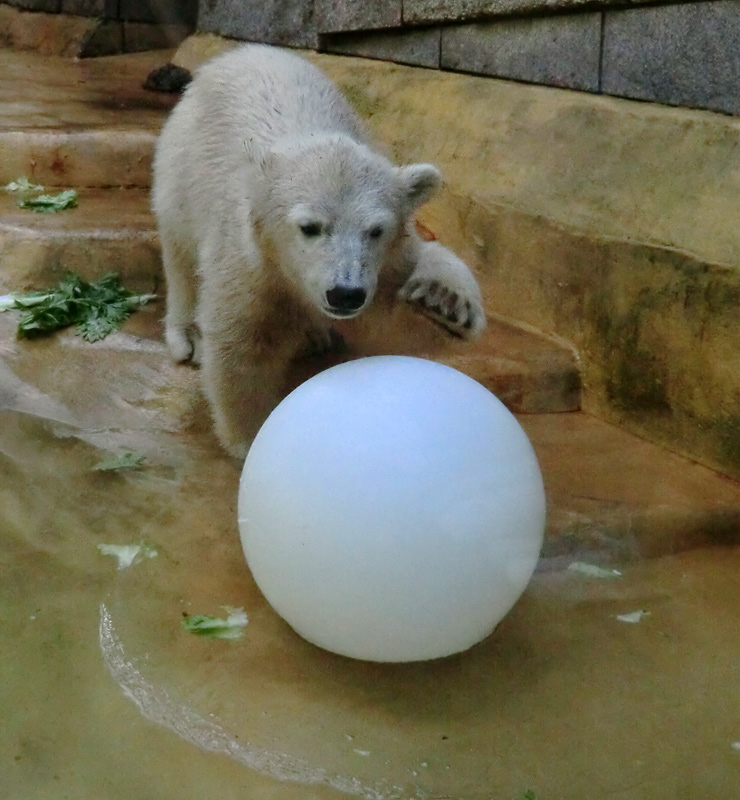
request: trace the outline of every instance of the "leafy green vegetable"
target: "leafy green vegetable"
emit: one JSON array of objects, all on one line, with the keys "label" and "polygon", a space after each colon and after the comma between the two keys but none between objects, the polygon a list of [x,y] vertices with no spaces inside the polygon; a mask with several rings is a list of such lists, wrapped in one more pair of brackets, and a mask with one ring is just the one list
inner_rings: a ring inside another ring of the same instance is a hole
[{"label": "leafy green vegetable", "polygon": [[222,606],[228,615],[226,619],[219,618],[207,615],[185,615],[181,621],[182,626],[187,630],[197,635],[215,638],[232,640],[243,637],[243,629],[248,623],[248,617],[242,608],[235,608],[228,606]]},{"label": "leafy green vegetable", "polygon": [[69,189],[61,192],[55,195],[46,194],[33,197],[23,197],[18,203],[18,207],[28,209],[42,213],[54,213],[67,209],[76,207],[78,198],[77,193],[74,189]]},{"label": "leafy green vegetable", "polygon": [[135,309],[154,299],[155,295],[147,294],[139,295],[123,288],[118,275],[108,274],[95,283],[89,283],[75,274],[69,274],[54,289],[24,293],[15,293],[0,297],[0,311],[16,310],[23,312],[19,321],[17,333],[19,338],[31,338],[50,333],[74,324],[79,335],[88,342],[98,341],[119,328]]},{"label": "leafy green vegetable", "polygon": [[118,570],[127,568],[141,561],[146,558],[155,558],[158,554],[157,549],[151,545],[143,543],[136,545],[126,545],[98,544],[98,549],[102,555],[115,556],[118,560]]},{"label": "leafy green vegetable", "polygon": [[111,472],[126,470],[137,470],[141,469],[145,461],[145,456],[131,452],[123,452],[104,459],[91,468],[96,471]]},{"label": "leafy green vegetable", "polygon": [[21,177],[13,181],[12,181],[1,188],[8,193],[29,194],[35,192],[39,192],[45,190],[42,185],[32,183],[27,177]]}]

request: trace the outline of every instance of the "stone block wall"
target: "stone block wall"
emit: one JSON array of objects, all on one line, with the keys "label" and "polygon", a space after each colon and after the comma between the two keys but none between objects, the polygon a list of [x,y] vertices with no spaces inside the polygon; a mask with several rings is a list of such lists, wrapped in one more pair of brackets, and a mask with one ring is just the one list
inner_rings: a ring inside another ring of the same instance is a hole
[{"label": "stone block wall", "polygon": [[241,40],[262,42],[272,44],[316,49],[319,44],[314,12],[314,0],[200,0],[198,15],[198,29]]},{"label": "stone block wall", "polygon": [[429,68],[445,69],[740,115],[740,0],[585,0],[333,0],[201,0],[197,28],[240,39],[323,50],[327,52],[374,58]]},{"label": "stone block wall", "polygon": [[9,7],[19,14],[14,18],[9,18],[8,27],[12,26],[26,33],[42,20],[41,16],[37,21],[33,16],[18,19],[26,12],[35,12],[42,15],[45,22],[50,14],[61,14],[89,20],[84,26],[76,26],[79,32],[79,44],[74,54],[82,57],[174,47],[195,30],[198,10],[198,0],[7,0],[0,5]]},{"label": "stone block wall", "polygon": [[372,4],[315,0],[321,48],[329,52],[388,59],[419,66],[452,70],[740,115],[740,2],[736,0],[698,0],[657,5],[635,0],[631,3],[614,0],[422,0],[393,0],[379,4],[386,7],[384,30],[367,30],[371,16],[361,10]]},{"label": "stone block wall", "polygon": [[26,11],[74,15],[99,20],[79,54],[90,55],[174,46],[195,29],[238,39],[386,60],[415,66],[463,72],[740,115],[740,0],[104,0],[8,0],[0,4]]}]

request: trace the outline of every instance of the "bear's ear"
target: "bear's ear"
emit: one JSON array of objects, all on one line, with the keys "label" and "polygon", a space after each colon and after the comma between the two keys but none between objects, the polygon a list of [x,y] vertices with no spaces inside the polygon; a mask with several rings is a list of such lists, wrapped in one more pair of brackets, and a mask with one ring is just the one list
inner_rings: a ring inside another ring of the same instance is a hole
[{"label": "bear's ear", "polygon": [[435,166],[430,164],[413,164],[399,168],[400,177],[406,200],[406,212],[411,213],[426,202],[442,184],[442,175]]}]

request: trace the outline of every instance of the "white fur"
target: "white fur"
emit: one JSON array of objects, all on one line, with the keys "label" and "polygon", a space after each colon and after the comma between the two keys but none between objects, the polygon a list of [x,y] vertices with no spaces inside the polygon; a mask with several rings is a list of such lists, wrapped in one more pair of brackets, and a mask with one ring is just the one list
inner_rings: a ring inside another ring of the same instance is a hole
[{"label": "white fur", "polygon": [[232,454],[243,457],[255,432],[281,397],[286,367],[305,344],[307,333],[314,341],[325,340],[332,318],[355,316],[371,303],[379,280],[386,271],[401,265],[410,277],[398,295],[465,338],[479,334],[485,324],[478,285],[466,266],[441,245],[420,240],[411,221],[415,211],[436,189],[442,179],[434,166],[425,164],[396,167],[369,147],[362,125],[343,97],[320,71],[295,54],[261,45],[244,45],[213,59],[201,68],[165,124],[155,152],[152,206],[158,219],[168,291],[165,336],[175,360],[200,362],[218,436]]}]

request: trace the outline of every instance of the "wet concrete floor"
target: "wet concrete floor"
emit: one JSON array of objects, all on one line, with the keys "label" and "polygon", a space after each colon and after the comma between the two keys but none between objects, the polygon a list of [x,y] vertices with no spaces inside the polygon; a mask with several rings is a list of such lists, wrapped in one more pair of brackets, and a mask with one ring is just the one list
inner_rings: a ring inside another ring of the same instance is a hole
[{"label": "wet concrete floor", "polygon": [[[529,790],[539,800],[726,800],[740,796],[740,643],[736,613],[740,600],[740,549],[718,548],[623,564],[621,576],[602,580],[568,570],[564,561],[543,562],[526,593],[491,637],[467,653],[435,662],[401,665],[368,664],[325,653],[297,637],[264,602],[244,563],[238,539],[235,505],[240,466],[222,454],[212,436],[193,370],[166,365],[160,344],[125,332],[88,346],[69,332],[38,342],[15,342],[9,314],[0,317],[0,526],[0,599],[5,615],[0,631],[0,788],[0,797],[27,800],[126,798],[161,800],[247,799],[314,800],[352,796],[378,800],[521,800]],[[179,625],[183,613],[220,614],[222,605],[243,606],[250,618],[243,638],[232,642],[196,638]],[[97,549],[98,544],[135,544],[145,540],[159,553],[124,570]],[[146,456],[142,470],[107,474],[92,469],[102,457],[126,450]],[[617,619],[639,611],[650,612],[636,623]]]}]

